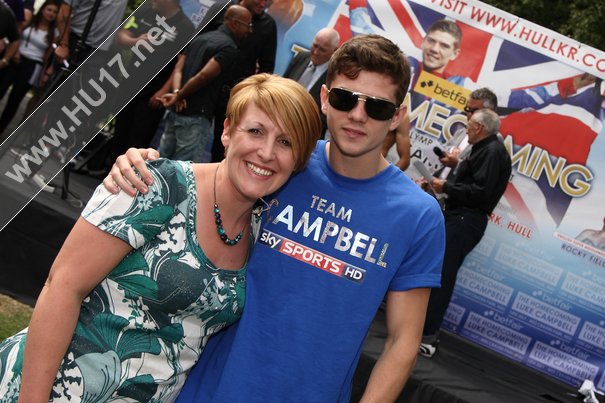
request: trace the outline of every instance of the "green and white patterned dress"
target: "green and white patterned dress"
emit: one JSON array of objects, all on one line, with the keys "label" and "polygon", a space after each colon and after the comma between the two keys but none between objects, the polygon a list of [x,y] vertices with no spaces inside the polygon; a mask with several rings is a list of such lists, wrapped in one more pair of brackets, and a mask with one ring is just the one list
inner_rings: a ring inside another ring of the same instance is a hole
[{"label": "green and white patterned dress", "polygon": [[[83,301],[77,326],[69,348],[61,363],[49,401],[74,402],[170,402],[177,397],[189,370],[196,362],[210,336],[239,318],[243,309],[245,289],[245,269],[232,271],[216,268],[207,258],[198,244],[196,232],[196,186],[190,163],[160,160],[149,164],[154,180],[148,194],[129,197],[123,192],[113,196],[100,185],[82,213],[84,218],[104,231],[129,243],[134,249]],[[0,343],[0,402],[16,402],[21,379],[23,348],[28,329]]]}]

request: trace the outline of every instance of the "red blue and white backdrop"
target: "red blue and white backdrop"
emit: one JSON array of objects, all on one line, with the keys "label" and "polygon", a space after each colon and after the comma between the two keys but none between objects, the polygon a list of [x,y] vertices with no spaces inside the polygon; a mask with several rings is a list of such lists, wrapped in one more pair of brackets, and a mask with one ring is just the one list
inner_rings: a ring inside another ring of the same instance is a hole
[{"label": "red blue and white backdrop", "polygon": [[[324,26],[333,26],[340,32],[342,42],[357,33],[376,33],[388,37],[399,45],[414,65],[419,65],[422,57],[420,48],[427,29],[436,20],[444,18],[456,21],[463,33],[460,56],[448,64],[443,78],[415,77],[407,103],[411,121],[412,158],[434,169],[436,162],[429,149],[452,138],[458,126],[467,124],[461,110],[470,91],[481,86],[489,87],[498,94],[502,125],[500,130],[513,162],[513,176],[505,194],[493,214],[484,238],[464,262],[443,327],[482,346],[574,386],[591,379],[600,390],[605,389],[605,180],[605,135],[603,131],[605,53],[477,1],[443,0],[439,1],[419,0],[291,0],[285,1],[293,11],[297,6],[301,10],[294,18],[279,11],[284,1],[275,0],[272,12],[279,25],[279,44],[276,72],[282,73],[294,53],[302,48],[308,49],[316,32]],[[430,82],[435,86],[432,97],[421,84]],[[584,80],[583,86],[574,88],[574,78]],[[412,164],[406,173],[418,180]]]}]

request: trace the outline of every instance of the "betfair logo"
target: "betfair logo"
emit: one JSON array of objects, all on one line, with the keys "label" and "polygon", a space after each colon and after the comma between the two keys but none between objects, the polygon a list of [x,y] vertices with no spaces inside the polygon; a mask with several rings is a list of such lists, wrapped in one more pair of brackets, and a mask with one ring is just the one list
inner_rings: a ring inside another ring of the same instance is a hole
[{"label": "betfair logo", "polygon": [[452,83],[425,71],[422,71],[415,87],[414,91],[462,111],[464,108],[470,95],[470,90]]}]

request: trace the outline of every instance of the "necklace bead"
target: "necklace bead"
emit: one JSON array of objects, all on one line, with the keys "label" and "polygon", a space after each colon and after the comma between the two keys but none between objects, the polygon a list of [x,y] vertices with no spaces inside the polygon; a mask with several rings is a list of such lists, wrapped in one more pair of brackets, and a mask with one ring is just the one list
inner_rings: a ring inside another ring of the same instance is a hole
[{"label": "necklace bead", "polygon": [[219,207],[216,201],[216,178],[218,170],[220,164],[215,171],[213,184],[214,200],[214,208],[213,208],[215,219],[215,223],[217,228],[217,232],[220,238],[226,245],[233,246],[237,244],[241,240],[243,236],[243,230],[238,233],[235,238],[231,239],[228,237],[222,225],[222,220]]}]

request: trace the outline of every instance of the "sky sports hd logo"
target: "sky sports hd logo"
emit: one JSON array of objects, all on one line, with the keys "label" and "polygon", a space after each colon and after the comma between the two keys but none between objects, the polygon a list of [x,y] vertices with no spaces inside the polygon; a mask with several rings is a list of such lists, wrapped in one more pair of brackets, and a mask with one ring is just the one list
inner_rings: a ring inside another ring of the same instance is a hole
[{"label": "sky sports hd logo", "polygon": [[264,229],[259,240],[260,243],[278,251],[283,254],[308,264],[309,265],[350,281],[361,284],[365,280],[366,270],[353,266],[286,238]]}]

